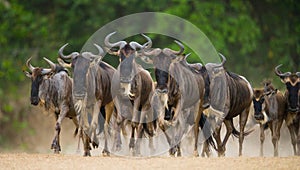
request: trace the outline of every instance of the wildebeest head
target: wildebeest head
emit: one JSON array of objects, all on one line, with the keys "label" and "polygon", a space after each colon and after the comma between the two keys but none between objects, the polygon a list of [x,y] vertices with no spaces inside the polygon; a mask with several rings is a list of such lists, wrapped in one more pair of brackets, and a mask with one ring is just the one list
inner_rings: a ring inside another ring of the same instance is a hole
[{"label": "wildebeest head", "polygon": [[266,111],[267,109],[268,111],[268,104],[265,98],[266,96],[270,94],[270,92],[265,93],[264,89],[253,89],[253,100],[252,98],[254,109],[254,118],[258,121],[262,123],[266,123],[268,121],[268,117]]},{"label": "wildebeest head", "polygon": [[300,99],[299,101],[300,91],[299,92],[300,84],[300,72],[294,73],[289,72],[283,73],[279,70],[279,66],[280,67],[283,65],[278,65],[275,69],[275,71],[276,75],[280,77],[282,82],[286,85],[286,94],[288,107],[288,111],[295,112],[299,112],[300,108],[299,107]]},{"label": "wildebeest head", "polygon": [[43,79],[47,78],[55,69],[56,65],[46,58],[43,58],[50,64],[51,68],[52,69],[47,68],[35,67],[30,64],[31,58],[29,58],[26,63],[26,66],[29,68],[30,72],[25,71],[26,76],[30,78],[31,78],[32,83],[31,86],[31,95],[30,100],[32,105],[38,105],[40,100],[39,95],[40,89],[39,89]]},{"label": "wildebeest head", "polygon": [[[87,74],[89,69],[92,62],[95,62],[96,64],[101,61],[103,54],[104,53],[102,48],[96,44],[93,45],[98,49],[98,54],[94,54],[90,52],[84,52],[82,53],[74,52],[66,56],[63,53],[64,48],[69,44],[66,44],[60,48],[59,51],[59,57],[64,60],[59,60],[62,65],[68,66],[73,68],[73,78],[74,82],[73,93],[74,98],[80,100],[86,95],[87,87]],[[67,65],[64,63],[68,61],[67,60],[71,60],[71,65]]]},{"label": "wildebeest head", "polygon": [[179,57],[176,56],[182,54],[184,50],[184,46],[179,42],[175,40],[175,42],[179,45],[180,49],[179,51],[176,51],[169,48],[165,48],[162,50],[158,48],[154,49],[150,51],[143,51],[142,56],[143,61],[147,62],[148,63],[152,63],[154,67],[156,81],[157,81],[156,91],[159,93],[167,93],[168,91],[169,71],[169,70],[171,63],[177,61]]},{"label": "wildebeest head", "polygon": [[114,53],[110,53],[119,56],[120,60],[119,70],[120,76],[120,82],[121,88],[125,89],[124,90],[124,94],[126,95],[130,94],[130,84],[137,73],[134,66],[137,48],[138,49],[150,48],[152,46],[152,42],[150,38],[143,34],[142,35],[147,39],[146,43],[142,45],[134,41],[128,43],[125,41],[121,41],[114,43],[109,42],[110,37],[116,33],[117,32],[112,32],[106,36],[104,42],[107,47],[110,48],[118,47],[120,49],[116,52]]}]

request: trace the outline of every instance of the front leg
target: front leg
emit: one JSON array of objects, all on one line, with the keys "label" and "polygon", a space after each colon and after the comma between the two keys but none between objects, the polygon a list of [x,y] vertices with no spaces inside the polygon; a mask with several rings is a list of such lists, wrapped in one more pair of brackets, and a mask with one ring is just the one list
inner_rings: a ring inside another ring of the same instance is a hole
[{"label": "front leg", "polygon": [[264,124],[260,124],[260,156],[263,156],[263,146],[265,138],[264,129]]},{"label": "front leg", "polygon": [[55,132],[55,136],[53,140],[51,145],[51,149],[54,149],[54,153],[58,153],[57,154],[61,151],[60,141],[60,137],[61,125],[62,121],[65,117],[67,113],[69,110],[69,108],[63,105],[62,106],[60,110],[60,112],[55,112],[57,120],[56,121]]}]

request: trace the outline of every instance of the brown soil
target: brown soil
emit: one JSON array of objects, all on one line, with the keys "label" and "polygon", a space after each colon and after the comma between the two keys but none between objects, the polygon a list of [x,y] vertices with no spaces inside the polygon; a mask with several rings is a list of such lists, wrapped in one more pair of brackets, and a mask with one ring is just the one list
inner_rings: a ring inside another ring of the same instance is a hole
[{"label": "brown soil", "polygon": [[1,169],[56,169],[106,169],[104,170],[113,169],[160,169],[201,169],[256,169],[300,169],[300,157],[271,158],[267,157],[246,157],[224,158],[205,158],[183,157],[179,158],[163,157],[142,158],[134,159],[136,158],[113,157],[101,157],[103,156],[86,157],[62,154],[61,155],[47,154],[33,154],[20,153],[16,154],[0,154],[0,161]]}]

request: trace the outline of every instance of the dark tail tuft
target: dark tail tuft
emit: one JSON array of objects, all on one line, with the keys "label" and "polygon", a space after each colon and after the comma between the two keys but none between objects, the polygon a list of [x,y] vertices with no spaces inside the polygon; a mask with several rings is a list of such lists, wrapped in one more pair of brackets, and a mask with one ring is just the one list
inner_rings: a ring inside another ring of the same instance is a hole
[{"label": "dark tail tuft", "polygon": [[[233,124],[233,120],[231,120],[231,124],[233,128],[232,133],[233,136],[237,138],[239,138],[240,132],[235,128]],[[253,129],[251,129],[249,130],[245,132],[244,131],[244,136],[248,136],[250,134],[255,130]]]},{"label": "dark tail tuft", "polygon": [[212,137],[212,133],[211,129],[212,131],[211,125],[209,121],[207,121],[207,117],[202,113],[200,119],[199,124],[203,132],[204,138],[205,136],[206,141],[208,144],[208,145],[212,147],[217,151],[217,149],[214,141]]}]

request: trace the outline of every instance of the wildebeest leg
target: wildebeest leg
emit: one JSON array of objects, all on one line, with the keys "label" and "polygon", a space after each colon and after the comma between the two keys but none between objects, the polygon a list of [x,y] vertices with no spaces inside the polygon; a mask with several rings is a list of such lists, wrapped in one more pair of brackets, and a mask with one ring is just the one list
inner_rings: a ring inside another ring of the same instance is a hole
[{"label": "wildebeest leg", "polygon": [[168,133],[170,133],[172,129],[167,131],[167,130],[170,126],[169,125],[165,123],[164,116],[164,114],[160,114],[159,118],[158,119],[158,123],[159,127],[163,132],[166,137],[168,143],[170,147],[169,153],[170,153],[171,156],[172,140],[172,139]]},{"label": "wildebeest leg", "polygon": [[91,151],[90,142],[90,138],[84,131],[80,132],[82,133],[82,137],[84,148],[84,155],[82,156],[91,156],[90,149]]},{"label": "wildebeest leg", "polygon": [[68,106],[63,103],[62,103],[60,108],[60,112],[55,111],[58,116],[56,123],[56,124],[55,128],[56,132],[54,139],[51,146],[51,149],[54,149],[54,153],[59,153],[61,151],[60,142],[60,138],[61,124],[66,115],[69,110]]},{"label": "wildebeest leg", "polygon": [[105,142],[103,151],[102,152],[103,156],[109,156],[110,154],[109,150],[108,149],[108,144],[107,140],[108,142],[109,132],[109,125],[110,119],[114,109],[114,105],[113,101],[111,102],[105,106],[105,115],[106,113],[105,117],[104,132],[104,138]]},{"label": "wildebeest leg", "polygon": [[232,121],[233,121],[232,119],[226,120],[228,119],[224,119],[224,123],[226,127],[226,134],[223,140],[221,148],[220,147],[219,151],[222,156],[225,156],[226,146],[227,142],[229,138],[232,133],[233,129],[233,125]]},{"label": "wildebeest leg", "polygon": [[197,157],[199,156],[198,149],[198,144],[199,128],[199,124],[201,116],[203,110],[200,107],[199,111],[198,109],[196,113],[195,111],[194,119],[195,117],[194,124],[194,136],[195,138],[194,141],[195,139],[194,143],[195,141],[194,146],[194,156]]},{"label": "wildebeest leg", "polygon": [[217,147],[218,151],[218,156],[221,157],[219,156],[224,156],[224,152],[222,150],[223,148],[221,138],[220,131],[221,133],[221,126],[216,126],[216,128],[214,134],[213,134],[217,144],[218,148]]},{"label": "wildebeest leg", "polygon": [[276,156],[277,158],[278,154],[278,142],[280,138],[280,131],[283,121],[283,119],[277,119],[279,120],[275,120],[273,123],[274,131],[272,136],[272,140],[274,147],[274,156]]},{"label": "wildebeest leg", "polygon": [[260,124],[260,156],[263,156],[263,147],[265,138],[264,129],[265,131],[264,127],[264,124]]},{"label": "wildebeest leg", "polygon": [[115,135],[114,144],[115,151],[120,151],[121,149],[121,143],[122,145],[121,138],[120,134],[121,132],[121,126],[123,126],[124,119],[119,111],[118,109],[118,111],[116,121]]},{"label": "wildebeest leg", "polygon": [[98,119],[99,121],[98,117],[100,112],[100,109],[102,101],[97,101],[93,108],[92,113],[92,118],[91,125],[89,131],[90,136],[91,134],[90,139],[93,141],[91,141],[93,145],[93,147],[98,147],[99,143],[99,139],[98,141],[96,130],[98,126]]},{"label": "wildebeest leg", "polygon": [[299,130],[300,126],[300,122],[298,119],[296,123],[295,121],[295,128],[297,128],[296,133],[297,131],[297,155],[300,156],[300,128]]},{"label": "wildebeest leg", "polygon": [[243,149],[242,147],[244,139],[244,129],[247,122],[249,112],[250,108],[251,107],[246,108],[240,115],[239,124],[240,124],[240,128],[239,143],[239,156],[242,156],[242,149]]},{"label": "wildebeest leg", "polygon": [[205,157],[205,153],[207,157],[210,157],[211,155],[211,153],[208,142],[206,140],[203,144],[203,146],[201,156],[204,157]]},{"label": "wildebeest leg", "polygon": [[78,143],[77,151],[75,152],[79,153],[80,151],[80,138],[82,137],[81,133],[80,135],[79,124],[77,116],[73,117],[72,116],[72,120],[76,127],[75,131],[73,137],[74,135],[74,139],[76,137],[79,132]]},{"label": "wildebeest leg", "polygon": [[296,135],[293,123],[289,123],[291,124],[287,124],[287,126],[289,130],[291,138],[291,142],[293,146],[294,154],[295,156],[297,154],[296,147]]},{"label": "wildebeest leg", "polygon": [[175,156],[175,155],[178,150],[178,145],[181,139],[180,136],[181,136],[180,131],[182,128],[180,127],[185,125],[181,124],[182,115],[181,106],[181,101],[179,100],[176,107],[174,108],[176,108],[174,114],[173,121],[172,119],[172,124],[174,128],[175,132],[172,140],[171,143],[170,155]]},{"label": "wildebeest leg", "polygon": [[143,127],[142,123],[139,123],[137,128],[136,129],[137,134],[137,138],[135,142],[134,149],[134,156],[140,156],[140,145],[141,143],[142,135],[145,131]]}]

